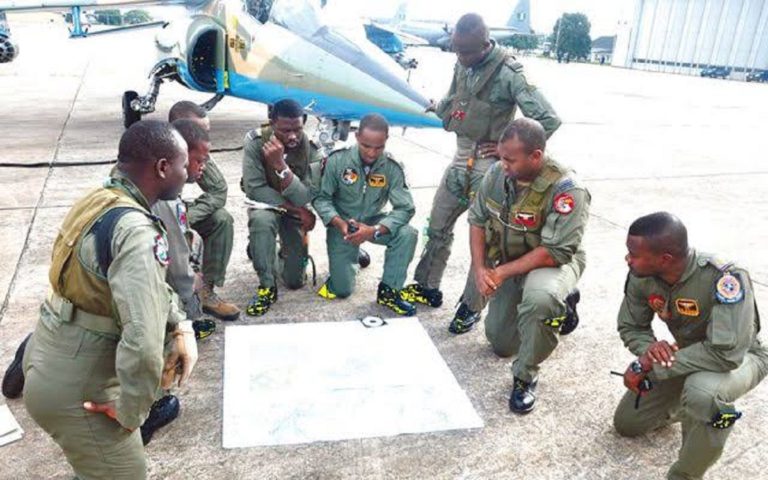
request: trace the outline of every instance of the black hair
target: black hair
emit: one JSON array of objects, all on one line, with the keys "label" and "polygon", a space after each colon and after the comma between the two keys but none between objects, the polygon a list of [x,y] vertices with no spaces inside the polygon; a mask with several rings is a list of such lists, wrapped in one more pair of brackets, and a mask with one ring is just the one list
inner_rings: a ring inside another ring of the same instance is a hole
[{"label": "black hair", "polygon": [[172,126],[178,131],[187,143],[188,147],[192,149],[204,143],[210,142],[210,138],[208,132],[203,128],[194,120],[183,118],[173,121]]},{"label": "black hair", "polygon": [[274,103],[269,110],[269,119],[274,122],[278,117],[285,118],[303,118],[305,114],[300,104],[294,100],[290,99],[284,99]]},{"label": "black hair", "polygon": [[686,227],[679,218],[667,212],[656,212],[636,219],[629,228],[629,235],[645,238],[651,251],[655,253],[669,253],[679,258],[687,255],[689,248]]},{"label": "black hair", "polygon": [[135,123],[124,132],[120,140],[118,150],[118,162],[123,164],[136,163],[154,162],[162,158],[171,159],[179,155],[180,149],[184,149],[186,145],[180,145],[179,141],[174,133],[178,131],[169,123],[156,120],[144,120]]},{"label": "black hair", "polygon": [[537,150],[544,151],[546,146],[546,132],[540,123],[533,119],[522,117],[512,121],[504,130],[500,138],[500,143],[516,138],[525,146],[526,153],[530,154]]},{"label": "black hair", "polygon": [[208,115],[207,111],[202,107],[190,101],[179,101],[170,108],[168,121],[173,122],[179,119],[202,119],[207,117]]},{"label": "black hair", "polygon": [[379,132],[382,132],[388,135],[389,131],[389,125],[385,117],[379,114],[375,113],[369,113],[363,117],[360,121],[358,129],[359,134],[366,129]]}]

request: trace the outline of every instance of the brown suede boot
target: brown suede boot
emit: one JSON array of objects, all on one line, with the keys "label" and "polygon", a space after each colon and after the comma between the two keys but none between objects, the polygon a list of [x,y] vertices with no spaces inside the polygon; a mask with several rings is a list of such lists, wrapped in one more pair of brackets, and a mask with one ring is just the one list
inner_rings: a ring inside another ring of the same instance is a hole
[{"label": "brown suede boot", "polygon": [[202,311],[224,321],[233,321],[239,319],[240,311],[234,304],[228,303],[220,299],[214,291],[213,285],[207,284],[200,290],[199,294],[202,302]]}]

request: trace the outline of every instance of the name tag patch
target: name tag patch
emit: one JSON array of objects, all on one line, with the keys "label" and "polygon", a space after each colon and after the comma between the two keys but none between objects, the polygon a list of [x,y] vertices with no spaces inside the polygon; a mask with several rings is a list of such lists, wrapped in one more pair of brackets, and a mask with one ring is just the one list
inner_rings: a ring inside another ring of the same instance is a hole
[{"label": "name tag patch", "polygon": [[686,316],[694,317],[700,315],[700,310],[697,300],[680,298],[676,300],[676,307],[679,314]]},{"label": "name tag patch", "polygon": [[373,174],[368,177],[368,183],[370,187],[377,188],[384,188],[387,184],[387,180],[385,175],[381,174]]}]

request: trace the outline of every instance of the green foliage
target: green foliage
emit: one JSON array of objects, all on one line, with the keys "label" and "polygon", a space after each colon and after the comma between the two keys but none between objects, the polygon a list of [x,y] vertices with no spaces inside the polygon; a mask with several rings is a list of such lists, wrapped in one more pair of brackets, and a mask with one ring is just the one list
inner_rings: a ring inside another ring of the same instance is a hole
[{"label": "green foliage", "polygon": [[114,26],[122,25],[122,16],[119,9],[107,9],[105,10],[98,10],[94,12],[94,16],[99,24],[110,25],[116,25]]},{"label": "green foliage", "polygon": [[517,50],[531,50],[536,49],[539,45],[539,38],[534,35],[515,35],[510,39],[503,42],[503,45],[511,47]]},{"label": "green foliage", "polygon": [[150,14],[143,10],[131,10],[126,13],[123,17],[123,21],[125,24],[132,25],[140,24],[150,22],[153,20]]},{"label": "green foliage", "polygon": [[582,58],[586,59],[589,55],[591,50],[591,42],[590,33],[591,25],[586,15],[579,13],[566,13],[561,16],[556,23],[554,27],[553,32],[549,39],[557,57],[560,58],[566,55],[572,59]]}]

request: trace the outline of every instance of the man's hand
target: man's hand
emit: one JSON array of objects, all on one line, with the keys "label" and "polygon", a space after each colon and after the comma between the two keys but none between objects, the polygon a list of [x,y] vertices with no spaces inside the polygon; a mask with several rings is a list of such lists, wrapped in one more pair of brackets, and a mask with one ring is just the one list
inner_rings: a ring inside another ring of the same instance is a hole
[{"label": "man's hand", "polygon": [[87,401],[83,403],[83,408],[89,412],[94,413],[102,413],[113,420],[117,420],[116,410],[114,401],[103,403],[98,403]]},{"label": "man's hand", "polygon": [[474,272],[476,285],[480,294],[485,297],[489,297],[495,294],[496,290],[500,287],[502,281],[499,275],[494,269],[490,269],[484,266],[478,268],[474,268]]},{"label": "man's hand", "polygon": [[634,393],[639,395],[643,395],[647,392],[641,392],[639,388],[640,385],[646,377],[646,373],[635,373],[629,367],[624,374],[624,383],[625,387]]},{"label": "man's hand", "polygon": [[425,109],[425,113],[434,112],[432,113],[436,112],[437,105],[434,99],[430,99],[429,102],[430,102],[428,106]]},{"label": "man's hand", "polygon": [[494,142],[488,142],[477,145],[477,152],[480,158],[494,157],[499,158],[498,148],[498,144]]},{"label": "man's hand", "polygon": [[275,171],[283,171],[287,166],[284,160],[284,146],[274,135],[262,146],[262,152],[266,163],[268,167]]},{"label": "man's hand", "polygon": [[313,212],[305,207],[299,207],[296,212],[300,218],[302,229],[306,232],[312,231],[315,227],[316,222],[316,218]]},{"label": "man's hand", "polygon": [[658,363],[667,368],[670,368],[675,360],[674,353],[678,351],[679,349],[676,343],[670,344],[665,340],[661,340],[651,344],[643,355],[639,359],[645,369],[647,364],[650,371],[652,367],[652,363]]},{"label": "man's hand", "polygon": [[330,224],[334,227],[341,233],[342,237],[346,238],[348,234],[348,229],[349,227],[346,221],[344,221],[341,217],[337,216],[331,220]]},{"label": "man's hand", "polygon": [[179,388],[188,379],[198,358],[197,345],[191,321],[181,321],[173,333],[173,338],[171,347],[171,351],[166,358],[163,369],[161,385],[162,389],[170,389],[177,377]]},{"label": "man's hand", "polygon": [[364,224],[351,219],[348,223],[353,227],[354,233],[349,233],[349,228],[347,235],[343,236],[345,241],[354,245],[358,246],[367,241],[372,241],[375,231],[375,227]]}]

